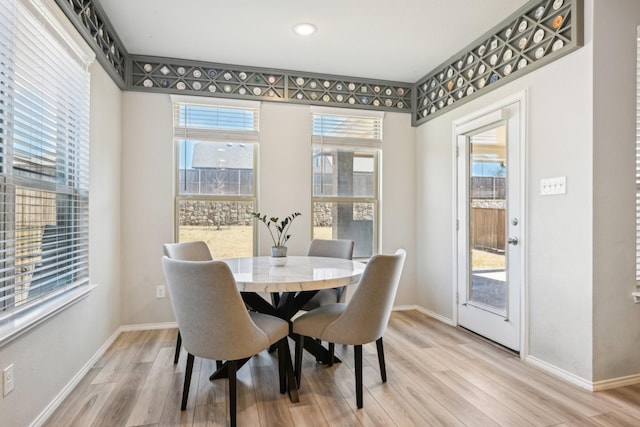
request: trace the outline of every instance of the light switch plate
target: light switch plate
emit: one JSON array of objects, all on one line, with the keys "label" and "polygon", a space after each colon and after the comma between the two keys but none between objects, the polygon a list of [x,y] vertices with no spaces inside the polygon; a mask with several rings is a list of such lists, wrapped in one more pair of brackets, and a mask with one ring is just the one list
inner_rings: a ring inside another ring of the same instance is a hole
[{"label": "light switch plate", "polygon": [[540,184],[540,194],[544,196],[549,195],[553,195],[566,194],[566,175],[561,177],[557,177],[551,178],[541,179]]}]

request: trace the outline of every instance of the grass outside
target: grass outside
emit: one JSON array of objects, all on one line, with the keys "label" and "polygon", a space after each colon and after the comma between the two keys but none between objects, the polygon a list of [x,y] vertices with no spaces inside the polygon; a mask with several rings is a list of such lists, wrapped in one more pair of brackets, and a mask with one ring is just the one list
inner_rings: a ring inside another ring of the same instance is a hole
[{"label": "grass outside", "polygon": [[474,249],[472,252],[472,259],[473,271],[488,270],[505,270],[505,254],[498,254],[486,251],[483,251]]},{"label": "grass outside", "polygon": [[[184,226],[180,228],[180,237],[179,241],[187,241],[202,240],[206,242],[211,250],[214,258],[229,258],[251,256],[253,255],[253,245],[252,226],[224,226],[217,230],[215,226],[210,227],[202,226]],[[473,250],[472,256],[474,271],[481,270],[500,270],[505,268],[505,256],[485,251]],[[328,239],[332,238],[332,227],[314,227],[313,238]],[[262,233],[267,230],[261,230]]]},{"label": "grass outside", "polygon": [[[218,229],[214,226],[181,226],[179,240],[180,242],[201,240],[207,243],[215,258],[224,258],[247,257],[253,255],[253,226],[223,226]],[[331,239],[332,233],[332,227],[314,227],[314,238]],[[261,230],[262,234],[267,230]]]}]

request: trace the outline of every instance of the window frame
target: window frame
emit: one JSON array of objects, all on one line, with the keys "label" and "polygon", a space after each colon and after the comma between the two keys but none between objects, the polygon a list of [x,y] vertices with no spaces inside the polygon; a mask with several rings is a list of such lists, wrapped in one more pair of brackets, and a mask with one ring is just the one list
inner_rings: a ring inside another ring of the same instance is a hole
[{"label": "window frame", "polygon": [[[180,151],[180,141],[185,140],[209,142],[197,138],[187,139],[177,135],[175,119],[173,119],[174,131],[173,140],[174,160],[174,228],[173,233],[175,242],[180,242],[180,204],[184,201],[229,202],[237,202],[252,203],[255,211],[258,199],[259,124],[257,129],[257,141],[245,141],[241,142],[253,147],[253,196],[243,195],[186,194],[180,194]],[[204,99],[200,97],[180,96],[171,95],[171,99],[174,109],[176,104],[191,105],[197,105],[207,107],[225,107],[254,109],[259,114],[261,106],[261,102],[244,101],[216,98]],[[258,232],[254,222],[252,220],[252,255],[256,256],[258,252]],[[215,248],[210,247],[213,256],[217,259]],[[238,141],[225,140],[220,142],[242,143]],[[257,121],[259,123],[259,115]]]},{"label": "window frame", "polygon": [[[26,197],[37,197],[41,192],[50,193],[54,204],[37,205],[45,209],[52,209],[56,219],[55,228],[60,227],[61,221],[70,221],[70,234],[62,233],[71,250],[64,250],[61,258],[56,245],[51,251],[54,257],[63,263],[44,268],[34,264],[35,270],[46,270],[45,277],[51,280],[63,274],[72,279],[16,306],[17,292],[3,293],[6,298],[0,309],[0,347],[4,345],[87,296],[96,285],[90,285],[89,258],[90,214],[89,209],[90,143],[90,65],[96,56],[55,4],[36,0],[15,0],[2,6],[4,22],[0,28],[0,33],[15,31],[16,37],[37,37],[38,43],[51,52],[64,51],[65,56],[57,57],[64,65],[46,76],[59,80],[66,79],[60,72],[66,67],[75,68],[74,73],[82,72],[83,95],[73,102],[73,114],[79,113],[80,120],[61,128],[60,119],[54,123],[53,145],[45,139],[33,138],[34,144],[16,141],[16,121],[28,116],[32,108],[24,109],[24,100],[32,101],[43,95],[54,99],[53,108],[68,107],[68,103],[59,104],[56,91],[32,91],[34,87],[45,87],[40,79],[33,80],[27,72],[15,78],[5,73],[4,93],[0,93],[0,102],[4,101],[14,87],[28,79],[29,84],[20,86],[21,95],[15,95],[12,102],[2,104],[2,138],[6,140],[6,150],[0,170],[2,186],[11,186],[12,190],[3,191],[4,200],[12,201],[0,213],[5,234],[15,235],[20,222],[16,215],[19,210],[16,206],[19,192],[23,191]],[[23,169],[13,161],[13,147],[17,144],[30,150],[37,148],[55,148],[55,174],[48,174],[36,169]],[[14,70],[33,70],[33,58],[40,58],[37,52],[30,57],[21,57],[21,51],[6,44],[1,48],[6,54],[7,61]],[[0,259],[3,266],[9,266],[15,273],[5,277],[12,287],[23,274],[16,271],[20,257],[14,253],[20,246],[18,238],[12,236],[11,250],[14,254]],[[65,166],[69,162],[77,162],[79,158],[84,163],[80,166],[74,165],[71,173]],[[22,216],[41,215],[37,209],[35,213],[23,211]],[[64,146],[63,163],[59,158],[59,146]],[[32,122],[22,121],[20,127],[24,128]],[[64,174],[60,175],[60,168],[64,166]],[[67,201],[60,205],[60,197]],[[44,253],[40,243],[40,256]],[[56,239],[62,234],[54,233]],[[73,253],[71,260],[66,257]],[[32,276],[29,280],[31,289]]]},{"label": "window frame", "polygon": [[[374,216],[372,222],[372,255],[379,253],[381,232],[381,205],[382,201],[381,186],[381,174],[383,150],[382,151],[384,113],[375,111],[354,110],[326,107],[311,107],[312,132],[311,151],[311,210],[312,215],[311,224],[311,238],[317,238],[314,234],[315,224],[315,203],[331,203],[336,204],[343,203],[358,204],[356,203],[372,204]],[[374,169],[373,174],[373,196],[316,196],[314,179],[315,169],[315,160],[316,148],[322,149],[323,147],[340,150],[344,149],[353,152],[354,156],[358,153],[370,153],[373,158]],[[351,118],[362,119],[370,118],[379,120],[379,138],[370,139],[366,138],[354,138],[347,136],[343,138],[334,136],[327,137],[328,142],[323,144],[323,135],[315,134],[314,123],[315,117],[320,115],[333,116],[339,116],[347,119]],[[370,257],[360,257],[354,255],[354,259],[366,260]]]}]

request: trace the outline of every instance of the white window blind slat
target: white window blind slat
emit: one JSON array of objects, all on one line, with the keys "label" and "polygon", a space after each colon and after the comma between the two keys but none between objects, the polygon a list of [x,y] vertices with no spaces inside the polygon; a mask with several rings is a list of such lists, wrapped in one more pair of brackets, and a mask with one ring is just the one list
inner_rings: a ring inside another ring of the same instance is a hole
[{"label": "white window blind slat", "polygon": [[312,143],[338,147],[340,146],[379,149],[382,147],[382,117],[350,115],[339,115],[316,113],[312,113]]},{"label": "white window blind slat", "polygon": [[177,102],[174,105],[174,137],[187,140],[255,143],[259,142],[259,108],[234,107],[221,105],[202,105]]}]

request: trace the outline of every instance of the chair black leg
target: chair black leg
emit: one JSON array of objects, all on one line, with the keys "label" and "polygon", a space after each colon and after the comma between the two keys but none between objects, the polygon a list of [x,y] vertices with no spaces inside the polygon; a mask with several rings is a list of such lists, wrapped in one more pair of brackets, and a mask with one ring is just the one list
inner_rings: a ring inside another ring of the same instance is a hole
[{"label": "chair black leg", "polygon": [[236,379],[237,363],[234,359],[233,361],[228,361],[228,369],[229,391],[229,403],[230,423],[231,427],[236,427],[237,396],[236,387]]},{"label": "chair black leg", "polygon": [[279,373],[280,393],[283,394],[286,392],[286,378],[285,357],[290,357],[291,356],[286,354],[287,336],[278,342],[278,365]]},{"label": "chair black leg", "polygon": [[298,390],[301,384],[301,372],[302,356],[304,336],[298,334],[295,339],[295,378],[297,385]]},{"label": "chair black leg", "polygon": [[194,361],[194,356],[188,352],[187,364],[185,373],[185,377],[183,391],[181,410],[185,410],[187,406],[188,397],[191,379]]},{"label": "chair black leg", "polygon": [[386,382],[387,381],[386,370],[385,359],[384,357],[383,340],[381,336],[376,342],[377,350],[378,357],[382,382]]},{"label": "chair black leg", "polygon": [[328,358],[329,356],[328,362],[328,366],[333,366],[334,356],[335,348],[335,344],[333,343],[328,343],[328,351],[329,353]]},{"label": "chair black leg", "polygon": [[282,374],[285,381],[286,389],[288,386],[288,394],[292,403],[299,403],[299,398],[297,382],[291,358],[290,349],[287,336],[283,340],[283,347],[284,351],[278,354],[279,359],[283,354],[282,361],[283,359],[282,367],[284,370]]},{"label": "chair black leg", "polygon": [[356,392],[357,408],[359,409],[363,407],[363,391],[362,368],[362,345],[354,345],[354,355],[356,383]]},{"label": "chair black leg", "polygon": [[180,352],[181,346],[182,341],[180,331],[178,330],[176,347],[174,359],[174,364],[177,364],[179,359]]}]

